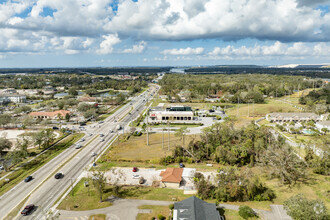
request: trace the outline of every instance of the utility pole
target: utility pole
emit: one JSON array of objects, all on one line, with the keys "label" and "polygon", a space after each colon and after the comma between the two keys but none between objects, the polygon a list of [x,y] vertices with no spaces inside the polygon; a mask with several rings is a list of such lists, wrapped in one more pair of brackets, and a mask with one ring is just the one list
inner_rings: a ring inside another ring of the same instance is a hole
[{"label": "utility pole", "polygon": [[149,146],[149,135],[148,128],[149,130],[148,123],[148,119],[149,111],[148,109],[146,114],[148,115],[146,115],[147,121],[146,125],[147,137],[147,146]]},{"label": "utility pole", "polygon": [[170,128],[169,121],[167,122],[168,124],[168,151],[170,151]]},{"label": "utility pole", "polygon": [[162,149],[164,149],[164,124],[162,121]]}]

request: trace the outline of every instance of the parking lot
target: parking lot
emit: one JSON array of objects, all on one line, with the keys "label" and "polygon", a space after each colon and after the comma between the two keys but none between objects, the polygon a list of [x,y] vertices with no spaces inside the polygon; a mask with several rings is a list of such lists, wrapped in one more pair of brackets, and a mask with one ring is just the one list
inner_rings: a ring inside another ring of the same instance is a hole
[{"label": "parking lot", "polygon": [[[162,177],[158,175],[165,170],[157,170],[154,168],[139,168],[138,167],[137,172],[133,172],[133,168],[113,168],[113,169],[105,173],[105,175],[110,183],[113,184],[115,183],[121,185],[140,185],[139,182],[140,177],[143,177],[145,180],[143,184],[147,186],[151,186],[153,181],[160,181]],[[132,176],[135,175],[134,177]]]}]

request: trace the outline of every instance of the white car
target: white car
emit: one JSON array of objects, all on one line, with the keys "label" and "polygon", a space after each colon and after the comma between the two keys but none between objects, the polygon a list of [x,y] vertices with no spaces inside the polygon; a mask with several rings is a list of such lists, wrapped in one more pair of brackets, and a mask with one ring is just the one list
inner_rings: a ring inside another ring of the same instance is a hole
[{"label": "white car", "polygon": [[4,167],[0,165],[0,170],[3,170],[4,168]]},{"label": "white car", "polygon": [[92,152],[91,156],[92,154],[92,158],[93,157],[97,155],[95,152]]},{"label": "white car", "polygon": [[104,138],[102,138],[101,137],[100,142],[103,142],[104,140]]},{"label": "white car", "polygon": [[134,179],[139,179],[140,177],[141,176],[137,174],[133,174],[132,177]]}]

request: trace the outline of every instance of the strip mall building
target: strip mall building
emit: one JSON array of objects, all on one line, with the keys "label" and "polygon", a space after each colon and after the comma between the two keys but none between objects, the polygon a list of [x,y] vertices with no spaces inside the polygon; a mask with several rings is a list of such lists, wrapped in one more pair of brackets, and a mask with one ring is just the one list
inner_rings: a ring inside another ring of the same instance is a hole
[{"label": "strip mall building", "polygon": [[149,113],[149,117],[150,117],[152,121],[191,121],[194,119],[194,115],[192,110],[191,107],[185,106],[173,106],[169,108],[168,107],[165,111],[159,110],[151,110]]}]

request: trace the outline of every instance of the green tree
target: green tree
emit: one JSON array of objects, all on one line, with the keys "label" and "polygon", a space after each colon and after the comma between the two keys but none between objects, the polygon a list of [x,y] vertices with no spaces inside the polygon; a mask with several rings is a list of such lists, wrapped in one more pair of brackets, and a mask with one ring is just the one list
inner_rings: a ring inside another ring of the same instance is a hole
[{"label": "green tree", "polygon": [[68,94],[73,96],[77,96],[78,94],[78,90],[77,92],[76,88],[71,88],[68,90]]},{"label": "green tree", "polygon": [[284,202],[284,208],[287,212],[287,214],[293,218],[295,220],[309,219],[312,220],[328,220],[330,216],[329,215],[327,209],[327,208],[321,200],[309,200],[302,195],[301,193],[290,198]]},{"label": "green tree", "polygon": [[43,144],[44,148],[48,148],[55,139],[55,135],[53,129],[45,129],[43,132]]},{"label": "green tree", "polygon": [[67,113],[65,116],[65,120],[68,122],[69,122],[71,117],[70,114]]},{"label": "green tree", "polygon": [[186,127],[181,127],[181,128],[176,130],[175,135],[176,136],[181,137],[182,142],[182,146],[184,149],[184,139],[185,135],[189,132],[189,129]]},{"label": "green tree", "polygon": [[37,145],[38,145],[39,149],[40,149],[43,143],[44,137],[44,131],[41,131],[34,133],[32,137],[33,139],[34,144]]},{"label": "green tree", "polygon": [[240,206],[239,209],[239,214],[243,219],[247,219],[255,217],[257,217],[257,215],[254,211],[253,209],[248,206]]},{"label": "green tree", "polygon": [[12,142],[5,138],[0,138],[0,156],[2,156],[4,154],[5,150],[9,150],[12,146]]},{"label": "green tree", "polygon": [[0,114],[0,125],[4,126],[10,123],[11,121],[11,116],[8,114]]},{"label": "green tree", "polygon": [[95,118],[97,115],[96,111],[94,110],[96,109],[91,109],[87,111],[84,113],[84,118],[86,119],[91,118]]},{"label": "green tree", "polygon": [[103,201],[102,197],[103,195],[106,182],[105,172],[104,174],[104,172],[96,171],[92,173],[92,176],[93,184],[97,191],[99,195],[100,201],[101,202]]}]

